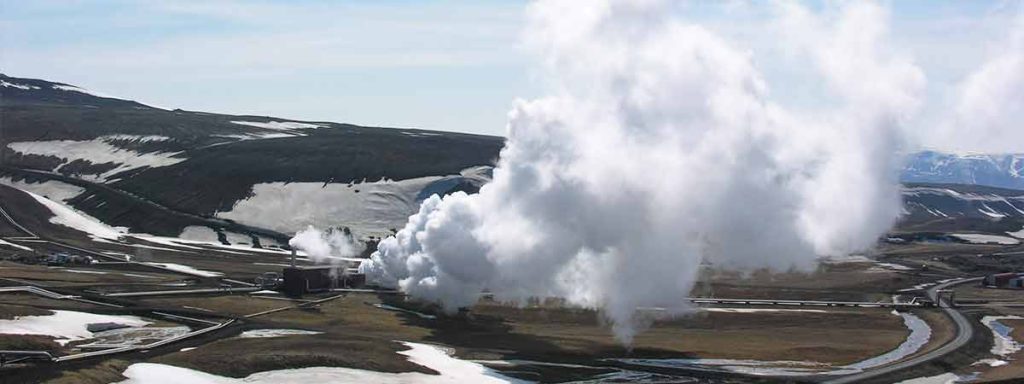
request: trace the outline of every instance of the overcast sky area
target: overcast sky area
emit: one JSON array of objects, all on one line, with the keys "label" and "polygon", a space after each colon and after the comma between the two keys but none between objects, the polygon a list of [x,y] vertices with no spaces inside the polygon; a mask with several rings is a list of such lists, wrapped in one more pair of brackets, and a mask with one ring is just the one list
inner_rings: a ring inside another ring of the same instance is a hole
[{"label": "overcast sky area", "polygon": [[[0,1],[0,71],[10,76],[37,78],[63,82],[161,107],[235,114],[269,115],[294,119],[343,122],[377,126],[407,127],[504,135],[507,114],[516,98],[533,98],[545,94],[535,61],[521,46],[525,2],[374,1],[358,2],[281,1],[43,1]],[[927,75],[927,96],[920,114],[911,122],[927,135],[927,127],[940,125],[956,96],[959,85],[989,59],[1005,51],[1021,9],[1020,1],[889,1],[891,47],[914,61]],[[733,44],[750,51],[771,92],[793,106],[813,106],[821,100],[816,84],[800,81],[801,64],[787,57],[769,32],[777,10],[763,2],[730,1],[684,4],[690,22],[707,27]],[[811,7],[829,8],[828,1]]]}]

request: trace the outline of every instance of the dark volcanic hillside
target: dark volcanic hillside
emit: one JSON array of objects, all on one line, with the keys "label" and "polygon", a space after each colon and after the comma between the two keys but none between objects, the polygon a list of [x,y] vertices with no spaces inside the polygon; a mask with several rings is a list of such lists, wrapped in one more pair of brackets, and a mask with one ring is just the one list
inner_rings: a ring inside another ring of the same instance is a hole
[{"label": "dark volcanic hillside", "polygon": [[[273,182],[295,182],[346,183],[383,179],[403,180],[429,176],[457,174],[463,169],[493,163],[502,143],[489,137],[456,134],[410,135],[409,131],[349,126],[318,130],[308,136],[246,141],[225,145],[207,147],[189,151],[187,160],[169,166],[144,170],[126,179],[112,183],[116,187],[148,196],[159,202],[201,214],[212,214],[218,211],[230,210],[235,201],[248,197],[253,184]],[[180,190],[190,190],[198,192],[182,197]]]},{"label": "dark volcanic hillside", "polygon": [[75,106],[98,107],[139,108],[152,109],[150,107],[134,101],[124,100],[106,96],[97,95],[80,88],[67,84],[36,79],[16,78],[0,74],[0,86],[3,90],[2,98],[0,98],[0,105],[7,107],[20,106]]},{"label": "dark volcanic hillside", "polygon": [[973,185],[947,184],[907,184],[903,190],[904,204],[904,216],[899,228],[908,231],[961,231],[965,230],[995,233],[1000,233],[1021,230],[1024,223],[1024,191]]},{"label": "dark volcanic hillside", "polygon": [[[500,137],[405,129],[376,128],[326,122],[306,122],[259,116],[239,116],[154,108],[132,101],[99,96],[68,84],[0,76],[0,182],[63,201],[112,225],[129,227],[133,231],[175,236],[192,227],[213,229],[219,238],[255,236],[284,240],[291,233],[308,225],[351,227],[364,235],[381,235],[402,226],[426,196],[478,189],[489,177],[489,169],[504,143]],[[1024,219],[1024,191],[945,183],[941,184],[908,184],[904,192],[905,210],[898,231],[913,232],[966,230],[999,233],[1020,230]],[[1010,180],[1019,173],[1016,158],[973,157],[958,158],[928,152],[912,157],[904,178],[974,178]]]},{"label": "dark volcanic hillside", "polygon": [[[339,192],[328,186],[337,185],[348,187],[358,198],[335,202],[353,217],[363,220],[362,205],[377,210],[400,205],[405,216],[422,190],[444,193],[460,190],[474,191],[483,181],[480,171],[463,175],[462,170],[494,163],[504,139],[497,137],[406,129],[377,128],[325,122],[304,122],[260,116],[239,116],[154,108],[132,101],[98,96],[77,87],[42,80],[17,78],[0,75],[0,161],[4,168],[0,180],[31,186],[44,193],[54,188],[78,191],[64,201],[110,224],[127,226],[136,231],[176,235],[194,220],[140,217],[133,207],[140,201],[152,202],[170,212],[209,218],[231,210],[241,201],[255,196],[254,188],[285,194],[298,202],[304,196],[328,204]],[[243,212],[235,210],[233,219],[262,214],[263,200],[256,199]],[[320,225],[346,225],[346,216],[327,223],[320,217],[306,221]],[[370,227],[393,228],[393,222],[380,222],[372,211]],[[51,172],[61,177],[38,173],[27,174],[23,169]],[[307,182],[325,187],[311,189]],[[317,198],[321,189],[329,194]],[[274,228],[281,231],[292,230],[288,227]],[[267,223],[248,222],[258,227]]]}]

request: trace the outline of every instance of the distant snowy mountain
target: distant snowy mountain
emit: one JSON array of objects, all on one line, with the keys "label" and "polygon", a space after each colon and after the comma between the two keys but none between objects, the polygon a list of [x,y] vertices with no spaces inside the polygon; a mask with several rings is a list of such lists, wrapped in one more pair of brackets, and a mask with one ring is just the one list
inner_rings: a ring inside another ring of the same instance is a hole
[{"label": "distant snowy mountain", "polygon": [[937,231],[970,230],[984,232],[999,233],[1020,231],[1024,225],[1024,191],[974,185],[952,184],[907,184],[903,190],[904,210],[899,228],[909,231]]},{"label": "distant snowy mountain", "polygon": [[905,183],[931,183],[981,185],[994,187],[1024,190],[1024,154],[1011,154],[997,155],[977,154],[961,155],[927,151],[912,155],[902,173],[901,181]]}]

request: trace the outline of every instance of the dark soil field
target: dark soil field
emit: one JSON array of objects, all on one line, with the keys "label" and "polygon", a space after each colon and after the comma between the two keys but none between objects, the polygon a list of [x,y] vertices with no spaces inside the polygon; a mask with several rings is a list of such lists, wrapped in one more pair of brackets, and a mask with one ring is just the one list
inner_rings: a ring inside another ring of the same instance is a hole
[{"label": "dark soil field", "polygon": [[[883,310],[839,310],[822,313],[789,312],[769,313],[700,313],[688,318],[657,322],[639,337],[631,348],[625,348],[613,339],[596,312],[555,307],[522,308],[482,302],[463,315],[426,320],[413,314],[385,310],[372,306],[382,301],[375,295],[351,294],[310,309],[288,310],[246,320],[246,328],[283,328],[321,331],[325,334],[271,339],[224,339],[187,351],[160,357],[157,361],[233,377],[241,377],[264,370],[325,365],[366,368],[390,372],[410,370],[406,361],[394,352],[402,348],[391,340],[429,342],[452,346],[460,358],[486,360],[516,359],[600,365],[600,359],[624,357],[676,358],[685,357],[704,357],[775,360],[809,360],[838,364],[851,363],[879,354],[898,345],[908,333],[898,318]],[[202,305],[203,298],[158,300],[161,304]],[[258,303],[251,310],[273,307],[276,303]],[[240,359],[235,353],[259,350]],[[868,335],[864,335],[865,328],[874,330]],[[389,299],[389,304],[404,305]]]},{"label": "dark soil field", "polygon": [[[491,366],[525,378],[547,381],[581,380],[623,368],[607,358],[704,358],[769,361],[805,361],[839,366],[875,357],[900,345],[909,333],[900,318],[881,308],[776,307],[720,311],[712,308],[674,319],[658,317],[627,347],[615,340],[599,312],[563,306],[559,301],[535,302],[522,308],[484,299],[467,311],[452,315],[439,313],[434,305],[405,300],[402,296],[365,293],[323,294],[298,298],[219,292],[200,294],[107,299],[103,294],[117,292],[211,288],[220,287],[220,278],[201,278],[133,263],[115,262],[86,266],[53,267],[10,261],[0,263],[0,271],[7,285],[30,283],[66,294],[83,293],[94,299],[127,306],[122,312],[143,314],[160,311],[219,321],[235,319],[233,324],[212,334],[144,353],[134,352],[72,364],[58,372],[42,373],[23,367],[13,376],[37,381],[102,383],[120,380],[120,372],[133,362],[152,362],[179,366],[235,378],[269,370],[325,366],[349,367],[385,372],[430,371],[400,356],[401,341],[430,343],[450,347],[460,359],[489,362],[526,361],[579,365],[592,368],[558,369],[540,366]],[[690,296],[707,297],[877,301],[886,303],[897,290],[948,277],[956,270],[924,267],[918,259],[895,252],[884,257],[886,261],[906,266],[891,270],[869,262],[825,264],[810,273],[778,273],[760,272],[745,276],[709,270]],[[31,228],[62,242],[98,251],[130,253],[133,261],[173,263],[224,273],[226,278],[249,279],[262,271],[279,271],[285,255],[254,252],[240,252],[138,243],[167,249],[136,248],[131,245],[99,242],[41,219],[29,220]],[[111,308],[98,308],[81,302],[46,299],[20,293],[0,295],[0,314],[7,318],[28,315],[50,308],[110,313]],[[937,310],[923,309],[916,313],[932,326],[933,337],[918,354],[934,349],[953,337],[952,324]],[[45,337],[21,336],[8,339],[8,346],[50,350],[58,354],[70,353]],[[237,338],[245,329],[298,329],[323,333],[272,338]],[[727,381],[759,381],[741,376],[681,369],[657,370],[664,374],[718,378]],[[376,304],[387,304],[414,312],[400,312],[379,308]],[[936,253],[954,257],[960,250],[959,246]],[[30,210],[19,209],[18,217],[34,213]],[[317,305],[310,300],[332,298]]]}]

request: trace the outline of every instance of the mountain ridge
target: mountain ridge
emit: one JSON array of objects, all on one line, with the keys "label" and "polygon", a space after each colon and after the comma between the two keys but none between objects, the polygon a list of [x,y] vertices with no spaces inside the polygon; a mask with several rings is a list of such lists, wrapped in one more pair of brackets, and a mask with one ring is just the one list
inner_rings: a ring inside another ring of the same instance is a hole
[{"label": "mountain ridge", "polygon": [[903,183],[933,183],[982,185],[1014,189],[1024,189],[1024,154],[956,154],[940,152],[933,150],[927,150],[909,155],[900,178]]},{"label": "mountain ridge", "polygon": [[[493,164],[505,142],[502,137],[402,128],[368,127],[341,123],[304,121],[264,116],[234,115],[161,109],[122,99],[102,97],[70,85],[35,79],[23,79],[4,75],[0,89],[0,166],[43,172],[32,176],[30,185],[61,182],[41,180],[48,172],[102,184],[178,212],[214,218],[230,213],[235,220],[261,216],[261,208],[239,203],[256,197],[257,192],[307,195],[289,196],[289,200],[330,201],[313,196],[325,193],[320,188],[296,190],[293,186],[342,184],[350,190],[347,204],[364,205],[370,208],[350,207],[336,223],[320,216],[309,218],[308,223],[327,226],[347,224],[348,219],[373,218],[362,226],[379,235],[399,225],[392,214],[382,219],[378,213],[394,206],[405,216],[424,190],[445,194],[457,191],[473,192],[484,182],[475,174],[465,174],[465,170]],[[65,202],[113,225],[136,226],[135,230],[174,236],[195,220],[159,220],[139,216],[128,203],[115,204],[108,200],[117,196],[88,188]],[[23,182],[26,177],[9,172],[0,175],[8,183]],[[238,206],[248,207],[250,213],[238,213]]]},{"label": "mountain ridge", "polygon": [[[53,189],[77,192],[66,196],[65,202],[110,224],[158,234],[175,235],[192,225],[204,225],[221,232],[226,229],[210,223],[235,222],[286,232],[300,229],[305,224],[354,226],[366,236],[381,236],[404,225],[404,219],[415,212],[419,202],[433,193],[474,192],[489,179],[489,172],[505,143],[502,137],[416,129],[369,127],[339,123],[160,109],[129,100],[101,96],[68,84],[0,75],[0,179],[0,183],[36,187],[41,194]],[[1021,155],[959,155],[926,151],[910,155],[902,172],[904,211],[899,227],[914,230],[957,227],[1004,231],[1024,222],[1024,185]],[[140,199],[185,216],[172,218],[161,211],[134,212],[132,198]],[[61,176],[83,180],[77,189],[62,185]],[[296,216],[295,220],[279,220],[281,215]]]}]

